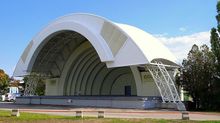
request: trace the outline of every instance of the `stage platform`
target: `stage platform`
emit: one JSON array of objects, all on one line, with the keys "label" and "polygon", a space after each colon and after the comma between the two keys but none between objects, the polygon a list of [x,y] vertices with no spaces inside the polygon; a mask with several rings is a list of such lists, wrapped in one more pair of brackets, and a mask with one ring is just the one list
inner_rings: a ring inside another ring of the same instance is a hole
[{"label": "stage platform", "polygon": [[176,108],[175,105],[167,103],[166,104],[162,103],[161,98],[162,97],[148,97],[128,96],[130,97],[122,96],[23,96],[17,98],[15,103],[18,104],[27,104],[54,105],[67,106],[86,107],[96,107],[115,108],[126,108],[145,109],[151,109],[166,108],[170,108],[174,109]]}]

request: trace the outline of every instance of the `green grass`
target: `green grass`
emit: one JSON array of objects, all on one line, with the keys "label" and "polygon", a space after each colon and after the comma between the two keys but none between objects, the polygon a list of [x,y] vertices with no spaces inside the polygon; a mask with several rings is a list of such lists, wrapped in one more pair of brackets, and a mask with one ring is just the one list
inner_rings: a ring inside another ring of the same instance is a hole
[{"label": "green grass", "polygon": [[155,119],[130,119],[104,118],[105,119],[91,118],[87,117],[85,118],[79,118],[68,116],[63,116],[49,115],[41,114],[27,113],[21,112],[20,117],[14,117],[10,116],[10,111],[0,111],[0,123],[81,123],[83,120],[83,123],[220,123],[220,121],[195,121],[173,120]]},{"label": "green grass", "polygon": [[11,122],[12,122],[12,123],[16,121],[17,122],[25,121],[29,122],[33,122],[45,120],[56,120],[54,119],[61,120],[63,119],[68,120],[80,120],[80,118],[64,116],[50,115],[43,114],[29,113],[22,112],[20,113],[20,117],[13,117],[11,116],[11,112],[9,111],[0,111],[0,123]]}]

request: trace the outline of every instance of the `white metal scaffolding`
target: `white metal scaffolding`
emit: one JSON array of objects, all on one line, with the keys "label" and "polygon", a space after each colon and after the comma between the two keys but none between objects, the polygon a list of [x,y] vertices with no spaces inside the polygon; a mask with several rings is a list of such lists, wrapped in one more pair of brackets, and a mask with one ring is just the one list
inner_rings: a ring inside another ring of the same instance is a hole
[{"label": "white metal scaffolding", "polygon": [[38,83],[43,77],[42,75],[34,73],[30,74],[28,77],[27,75],[27,80],[25,84],[24,96],[31,96],[35,95],[35,93]]},{"label": "white metal scaffolding", "polygon": [[35,94],[36,86],[37,88],[38,81],[35,81],[35,79],[29,78],[28,79],[26,83],[25,82],[25,87],[24,96],[32,96]]},{"label": "white metal scaffolding", "polygon": [[171,77],[165,66],[167,65],[165,65],[160,62],[155,62],[157,63],[148,64],[145,69],[147,69],[151,74],[155,82],[157,87],[158,87],[159,92],[162,98],[163,103],[169,102],[173,102],[173,103],[177,104],[177,108],[180,110],[186,110],[184,105],[181,101],[180,97],[176,88],[173,77]]}]

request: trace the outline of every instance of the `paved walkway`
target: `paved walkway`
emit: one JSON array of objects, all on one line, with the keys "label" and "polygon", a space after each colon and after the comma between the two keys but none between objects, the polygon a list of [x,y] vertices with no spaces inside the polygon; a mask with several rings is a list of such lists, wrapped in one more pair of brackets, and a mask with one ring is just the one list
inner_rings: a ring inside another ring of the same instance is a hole
[{"label": "paved walkway", "polygon": [[[73,116],[75,115],[75,111],[83,111],[83,116],[88,116],[97,117],[97,111],[105,111],[105,117],[112,118],[147,118],[166,119],[180,119],[182,118],[182,114],[178,111],[160,110],[150,110],[130,109],[122,109],[102,108],[84,108],[65,106],[59,106],[39,105],[20,105],[12,103],[10,103],[0,102],[0,110],[5,110],[18,109],[22,112],[26,112],[39,113],[56,115]],[[191,120],[220,120],[220,113],[215,113],[197,112],[189,112],[190,121]]]}]

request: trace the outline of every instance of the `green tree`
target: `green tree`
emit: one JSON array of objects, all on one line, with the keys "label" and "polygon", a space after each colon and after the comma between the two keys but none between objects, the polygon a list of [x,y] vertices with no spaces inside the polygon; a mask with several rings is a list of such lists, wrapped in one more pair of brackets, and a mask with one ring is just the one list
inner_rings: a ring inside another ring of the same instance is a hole
[{"label": "green tree", "polygon": [[[215,54],[216,58],[216,62],[218,63],[218,68],[220,65],[220,39],[219,35],[220,31],[220,1],[218,1],[217,6],[217,12],[218,14],[216,15],[217,25],[217,30],[216,28],[212,28],[211,31],[211,39],[210,41],[211,45],[211,49],[214,54]],[[217,72],[220,72],[219,67],[218,69],[219,71]]]},{"label": "green tree", "polygon": [[5,70],[0,69],[0,94],[2,94],[6,93],[8,85],[9,85],[9,76],[3,71]]},{"label": "green tree", "polygon": [[46,84],[45,86],[45,81],[42,79],[40,79],[36,88],[36,92],[35,90],[36,95],[43,96],[45,95],[45,91],[46,87],[45,89]]},{"label": "green tree", "polygon": [[211,42],[211,49],[214,54],[216,58],[216,64],[215,62],[216,68],[216,72],[215,70],[216,74],[216,79],[220,80],[220,36],[219,38],[220,30],[220,1],[218,1],[217,6],[217,12],[218,14],[216,15],[217,25],[217,30],[216,28],[212,28],[211,31],[210,44]]},{"label": "green tree", "polygon": [[219,107],[220,101],[220,95],[219,97],[220,93],[220,35],[219,37],[220,31],[220,2],[219,0],[216,7],[217,9],[217,13],[216,17],[217,23],[217,28],[212,28],[211,31],[210,44],[211,42],[211,49],[215,56],[215,70],[213,70],[214,76],[213,85],[214,87],[213,86],[213,91],[215,99],[214,100],[214,104],[212,104],[216,107],[215,108],[220,110],[220,105]]},{"label": "green tree", "polygon": [[213,70],[215,69],[214,65],[215,61],[215,58],[213,54],[209,49],[207,45],[203,45],[199,48],[197,45],[193,45],[191,50],[189,51],[187,59],[184,59],[182,64],[183,66],[183,82],[181,83],[184,88],[193,99],[193,103],[194,102],[196,106],[195,108],[198,109],[212,109],[213,107]]}]

